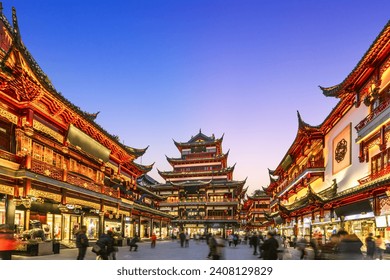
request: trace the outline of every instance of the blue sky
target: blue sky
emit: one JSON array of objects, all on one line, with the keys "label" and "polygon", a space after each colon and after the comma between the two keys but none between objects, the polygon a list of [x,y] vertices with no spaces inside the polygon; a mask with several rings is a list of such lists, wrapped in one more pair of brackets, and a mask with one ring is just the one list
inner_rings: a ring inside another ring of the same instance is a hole
[{"label": "blue sky", "polygon": [[356,65],[389,19],[390,1],[264,1],[219,1],[215,0],[159,1],[26,1],[3,1],[4,12],[11,21],[11,6],[16,7],[22,40],[55,86],[68,100],[88,112],[101,112],[96,121],[108,131],[116,135],[127,145],[139,148],[150,146],[147,152],[137,163],[149,164],[155,162],[155,168],[150,174],[159,181],[164,182],[155,170],[172,170],[164,155],[176,158],[179,154],[172,140],[187,141],[201,129],[203,133],[219,137],[225,132],[223,151],[230,149],[229,165],[236,163],[234,179],[241,180],[248,177],[249,193],[269,183],[267,168],[273,169],[279,164],[295,137],[298,125],[295,111],[299,110],[304,120],[313,125],[320,124],[338,101],[323,96],[317,85],[332,86],[342,81]]}]

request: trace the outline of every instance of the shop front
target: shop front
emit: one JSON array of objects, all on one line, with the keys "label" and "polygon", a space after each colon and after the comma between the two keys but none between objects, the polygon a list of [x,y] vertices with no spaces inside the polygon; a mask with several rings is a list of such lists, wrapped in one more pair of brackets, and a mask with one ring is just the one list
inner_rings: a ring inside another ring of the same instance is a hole
[{"label": "shop front", "polygon": [[335,209],[336,216],[340,222],[340,227],[350,233],[356,234],[363,243],[368,234],[375,232],[375,218],[373,210],[372,203],[370,199],[366,199],[364,200],[342,206]]},{"label": "shop front", "polygon": [[124,226],[123,231],[123,235],[125,238],[129,238],[133,237],[134,231],[134,223],[133,225],[131,217],[127,216],[126,215],[123,219],[123,224]]},{"label": "shop front", "polygon": [[84,214],[83,221],[83,225],[85,225],[87,230],[86,234],[89,240],[97,240],[99,237],[101,233],[99,231],[100,228],[99,224],[99,220],[100,218],[98,214],[92,215],[94,214]]},{"label": "shop front", "polygon": [[380,211],[379,216],[375,216],[375,236],[380,235],[382,236],[385,241],[386,244],[390,244],[390,198],[386,196],[379,198],[379,203]]}]

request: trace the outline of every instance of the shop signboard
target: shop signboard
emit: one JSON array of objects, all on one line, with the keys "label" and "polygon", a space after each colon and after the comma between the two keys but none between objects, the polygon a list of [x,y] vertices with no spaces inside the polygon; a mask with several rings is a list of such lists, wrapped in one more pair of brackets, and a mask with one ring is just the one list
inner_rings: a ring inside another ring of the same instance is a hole
[{"label": "shop signboard", "polygon": [[387,223],[386,216],[375,216],[375,221],[377,229],[378,228],[385,228],[389,225]]}]

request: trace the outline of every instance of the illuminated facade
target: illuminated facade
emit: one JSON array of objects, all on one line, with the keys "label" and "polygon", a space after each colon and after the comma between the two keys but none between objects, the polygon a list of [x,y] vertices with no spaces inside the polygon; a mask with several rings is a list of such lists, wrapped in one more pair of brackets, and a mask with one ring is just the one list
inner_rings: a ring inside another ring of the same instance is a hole
[{"label": "illuminated facade", "polygon": [[275,219],[277,226],[287,235],[294,235],[310,237],[315,232],[321,232],[325,238],[337,229],[342,228],[355,233],[363,240],[369,232],[382,235],[389,239],[386,229],[390,221],[390,156],[389,151],[390,135],[390,23],[389,22],[356,66],[343,82],[333,87],[320,87],[325,97],[336,98],[340,101],[320,126],[311,126],[304,122],[298,112],[298,131],[295,139],[280,163],[275,170],[270,171],[270,185],[264,190],[272,196],[271,207],[271,217]]},{"label": "illuminated facade", "polygon": [[209,137],[200,132],[187,142],[174,142],[181,154],[180,158],[167,158],[168,162],[172,165],[174,171],[159,171],[159,174],[166,180],[165,184],[154,185],[155,192],[159,195],[166,197],[165,201],[159,204],[160,210],[165,211],[176,217],[172,222],[178,227],[192,234],[196,233],[202,235],[207,232],[215,232],[220,231],[224,235],[236,230],[240,227],[240,212],[241,202],[246,190],[243,189],[245,181],[237,181],[233,180],[233,174],[234,166],[230,168],[227,164],[228,153],[222,153],[222,145],[223,137],[217,139],[213,136]]},{"label": "illuminated facade", "polygon": [[261,190],[255,190],[252,195],[247,195],[245,200],[244,200],[242,209],[244,214],[245,221],[243,227],[247,231],[251,231],[264,232],[274,223],[269,219],[270,211],[270,197],[265,191]]},{"label": "illuminated facade", "polygon": [[147,149],[137,149],[123,145],[117,136],[110,135],[94,121],[97,115],[83,112],[57,92],[48,78],[28,51],[21,39],[15,9],[13,9],[13,24],[11,25],[1,11],[0,18],[0,179],[0,224],[8,224],[15,227],[18,234],[30,229],[32,220],[38,222],[44,227],[46,240],[60,240],[64,243],[72,243],[75,231],[82,225],[87,225],[90,240],[96,239],[104,230],[112,229],[123,237],[135,235],[148,236],[154,228],[168,227],[170,216],[156,209],[153,204],[162,198],[157,196],[146,188],[137,184],[137,179],[152,169],[152,165],[146,166],[137,164],[133,161],[143,155]]}]

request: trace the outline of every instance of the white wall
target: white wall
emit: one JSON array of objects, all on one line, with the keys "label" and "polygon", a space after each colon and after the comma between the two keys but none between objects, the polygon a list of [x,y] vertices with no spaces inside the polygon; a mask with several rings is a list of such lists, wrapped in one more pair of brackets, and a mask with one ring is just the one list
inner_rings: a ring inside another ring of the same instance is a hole
[{"label": "white wall", "polygon": [[[354,142],[357,137],[357,133],[355,127],[359,122],[369,114],[369,108],[362,103],[358,109],[354,105],[348,112],[328,133],[325,137],[324,157],[325,159],[325,180],[321,190],[325,189],[332,185],[334,179],[336,179],[338,186],[338,192],[342,191],[355,186],[359,184],[357,180],[362,178],[368,175],[370,171],[369,164],[365,162],[361,163],[359,161],[359,145]],[[352,156],[351,163],[352,164],[335,174],[333,174],[333,167],[332,169],[333,158],[332,151],[333,139],[352,121],[351,131],[352,135]]]}]

